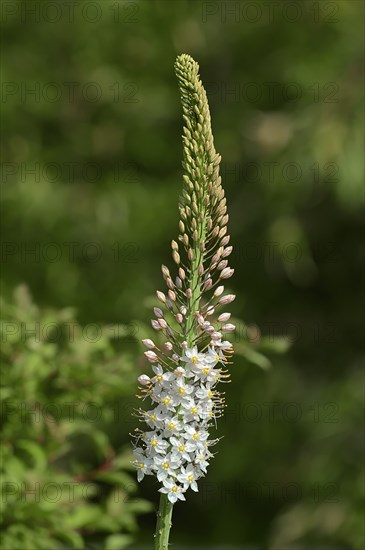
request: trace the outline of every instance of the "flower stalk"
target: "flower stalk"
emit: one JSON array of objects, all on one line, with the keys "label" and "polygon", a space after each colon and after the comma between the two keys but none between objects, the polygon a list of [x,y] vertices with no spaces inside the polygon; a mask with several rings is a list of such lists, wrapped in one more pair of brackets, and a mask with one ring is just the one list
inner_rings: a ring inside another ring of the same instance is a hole
[{"label": "flower stalk", "polygon": [[168,550],[169,536],[172,523],[171,521],[173,508],[173,503],[170,502],[166,494],[161,493],[159,507],[157,514],[157,518],[155,538],[155,550]]},{"label": "flower stalk", "polygon": [[167,266],[162,265],[162,274],[168,289],[166,293],[157,290],[156,295],[162,306],[154,308],[155,318],[150,322],[155,331],[164,336],[165,343],[157,345],[151,338],[143,341],[148,350],[144,354],[152,366],[154,377],[144,374],[139,377],[141,400],[151,399],[153,407],[150,411],[139,409],[137,415],[150,429],[135,429],[134,455],[138,482],[146,475],[154,475],[162,485],[155,537],[155,550],[167,550],[174,502],[186,500],[184,494],[189,488],[198,492],[197,481],[206,474],[212,454],[209,448],[219,440],[209,438],[209,429],[221,415],[224,407],[224,397],[216,388],[218,382],[227,382],[229,377],[226,367],[232,354],[231,343],[223,339],[225,334],[233,331],[235,326],[228,322],[231,314],[219,311],[221,307],[232,302],[236,296],[229,294],[223,295],[224,287],[222,283],[233,275],[234,270],[228,266],[228,258],[232,251],[227,233],[228,218],[225,198],[219,174],[220,156],[215,152],[207,96],[199,76],[199,66],[190,56],[185,54],[178,57],[175,64],[183,110],[183,151],[184,185],[179,204],[180,217],[178,242],[172,241],[172,257],[177,267],[177,274],[174,280]]}]

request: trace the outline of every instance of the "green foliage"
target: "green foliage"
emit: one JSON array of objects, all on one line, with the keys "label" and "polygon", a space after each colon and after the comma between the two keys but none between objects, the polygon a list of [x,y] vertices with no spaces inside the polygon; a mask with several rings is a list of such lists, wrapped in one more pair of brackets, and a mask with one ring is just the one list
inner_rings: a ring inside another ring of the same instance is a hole
[{"label": "green foliage", "polygon": [[[2,341],[2,383],[1,396],[3,404],[2,503],[3,546],[8,550],[22,548],[29,550],[39,549],[84,548],[86,541],[95,535],[105,550],[122,549],[132,538],[126,534],[136,532],[136,515],[150,510],[149,502],[134,497],[136,485],[131,469],[129,448],[115,450],[109,425],[118,418],[122,423],[125,419],[121,405],[124,398],[133,392],[134,370],[129,354],[117,350],[113,341],[118,327],[94,327],[86,332],[76,321],[72,310],[41,310],[31,300],[26,287],[17,287],[14,303],[2,303],[1,337]],[[119,326],[119,333],[127,334],[129,330]]]}]

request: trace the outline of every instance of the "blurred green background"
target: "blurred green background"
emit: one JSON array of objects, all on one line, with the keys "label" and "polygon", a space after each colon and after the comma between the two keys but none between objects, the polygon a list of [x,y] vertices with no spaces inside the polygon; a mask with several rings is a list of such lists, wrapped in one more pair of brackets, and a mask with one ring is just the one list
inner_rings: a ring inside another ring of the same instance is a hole
[{"label": "blurred green background", "polygon": [[[138,340],[147,334],[154,291],[161,287],[160,263],[170,265],[169,243],[177,234],[177,203],[182,183],[181,108],[173,66],[176,55],[188,52],[198,61],[210,103],[216,147],[222,156],[222,177],[228,200],[235,275],[230,288],[238,297],[232,309],[239,322],[234,341],[238,352],[232,370],[232,383],[226,386],[227,410],[216,432],[224,437],[199,492],[175,507],[171,540],[177,548],[211,548],[330,549],[362,550],[364,546],[362,320],[361,258],[364,251],[362,205],[363,155],[363,2],[354,0],[311,2],[140,1],[20,2],[2,2],[2,241],[2,351],[5,442],[3,517],[6,550],[50,548],[116,549],[151,545],[158,485],[150,477],[137,487],[129,463],[129,433],[137,423],[130,414],[136,405],[136,377],[146,370]],[[78,482],[76,502],[66,496],[32,500],[24,495],[24,485]],[[20,410],[51,405],[57,407],[38,417]],[[67,402],[76,402],[76,421],[62,409]],[[77,335],[72,338],[64,327],[77,318]],[[87,404],[96,406],[96,417],[84,414]],[[78,494],[89,479],[91,494]]]}]

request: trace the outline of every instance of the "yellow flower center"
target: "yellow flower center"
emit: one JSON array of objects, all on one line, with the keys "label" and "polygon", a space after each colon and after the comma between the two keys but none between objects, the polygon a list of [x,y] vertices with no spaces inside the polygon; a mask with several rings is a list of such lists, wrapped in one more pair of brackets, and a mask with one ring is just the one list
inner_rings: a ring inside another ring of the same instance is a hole
[{"label": "yellow flower center", "polygon": [[180,387],[179,390],[179,394],[185,394],[186,392],[185,388]]},{"label": "yellow flower center", "polygon": [[197,356],[193,356],[191,359],[191,362],[196,363],[198,362],[198,358]]},{"label": "yellow flower center", "polygon": [[145,468],[143,467],[145,466],[143,462],[141,462],[140,464],[139,462],[139,467],[141,468]]},{"label": "yellow flower center", "polygon": [[155,414],[151,414],[150,417],[152,420],[156,420],[156,415]]},{"label": "yellow flower center", "polygon": [[204,368],[203,371],[204,374],[208,374],[209,372],[209,368]]},{"label": "yellow flower center", "polygon": [[167,462],[163,463],[163,467],[164,469],[168,469],[169,467],[169,463],[165,463]]},{"label": "yellow flower center", "polygon": [[172,492],[176,493],[178,489],[177,486],[173,486],[171,490],[172,490]]},{"label": "yellow flower center", "polygon": [[215,360],[218,361],[220,360],[219,354],[218,356],[216,353],[215,358]]},{"label": "yellow flower center", "polygon": [[163,379],[162,375],[157,375],[156,379],[158,380],[156,381],[162,381]]},{"label": "yellow flower center", "polygon": [[199,437],[198,433],[194,433],[193,438],[195,440],[197,440]]},{"label": "yellow flower center", "polygon": [[210,390],[207,395],[208,395],[209,399],[210,398],[214,395],[213,394]]},{"label": "yellow flower center", "polygon": [[178,449],[181,453],[182,452],[185,450],[185,445],[179,445]]},{"label": "yellow flower center", "polygon": [[192,475],[189,475],[188,478],[189,482],[193,481],[193,479],[194,479]]},{"label": "yellow flower center", "polygon": [[168,428],[171,430],[173,430],[175,427],[176,426],[175,423],[172,422],[168,424]]},{"label": "yellow flower center", "polygon": [[198,459],[199,457],[199,461],[200,459],[201,461],[205,458],[204,457],[203,455],[199,455]]},{"label": "yellow flower center", "polygon": [[151,445],[154,447],[156,447],[158,443],[159,442],[155,439],[154,438],[151,442]]},{"label": "yellow flower center", "polygon": [[191,413],[194,414],[198,413],[197,412],[197,407],[192,407],[191,409]]},{"label": "yellow flower center", "polygon": [[170,402],[170,398],[169,397],[166,397],[162,400],[163,404],[167,405],[165,404],[168,404]]}]

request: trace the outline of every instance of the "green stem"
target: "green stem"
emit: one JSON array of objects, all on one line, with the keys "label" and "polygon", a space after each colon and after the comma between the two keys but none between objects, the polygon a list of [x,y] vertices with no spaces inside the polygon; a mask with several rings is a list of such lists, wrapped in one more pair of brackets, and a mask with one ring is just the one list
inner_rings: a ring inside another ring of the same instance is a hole
[{"label": "green stem", "polygon": [[157,515],[157,521],[155,537],[155,550],[168,550],[168,546],[170,529],[172,524],[171,521],[173,508],[173,504],[168,500],[168,495],[161,493],[159,508]]}]

